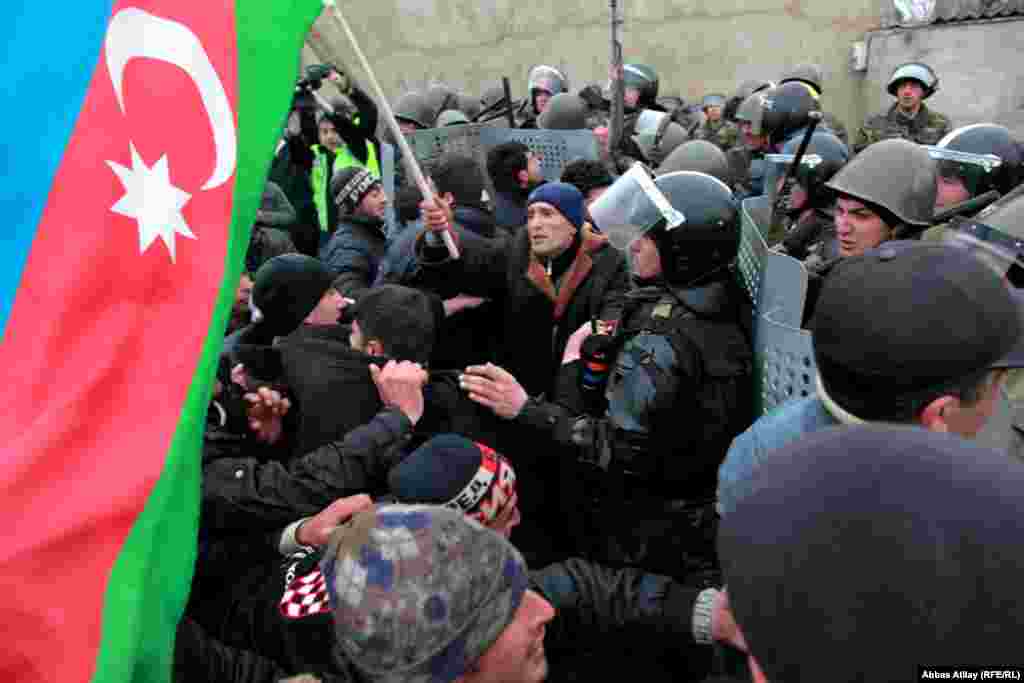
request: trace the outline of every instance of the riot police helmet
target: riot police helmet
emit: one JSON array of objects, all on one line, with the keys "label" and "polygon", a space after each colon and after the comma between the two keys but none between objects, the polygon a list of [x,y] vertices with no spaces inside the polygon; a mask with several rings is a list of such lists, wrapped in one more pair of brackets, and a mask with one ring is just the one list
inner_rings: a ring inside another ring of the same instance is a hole
[{"label": "riot police helmet", "polygon": [[924,147],[904,139],[887,139],[871,145],[848,163],[826,183],[826,187],[838,193],[881,209],[879,214],[892,230],[902,224],[921,227],[929,225],[932,219],[937,192],[937,165]]},{"label": "riot police helmet", "polygon": [[693,171],[711,175],[731,187],[733,182],[731,170],[725,153],[716,145],[706,140],[689,140],[676,148],[661,164],[657,170],[659,176],[682,171]]},{"label": "riot police helmet", "polygon": [[900,65],[895,68],[888,82],[887,92],[895,98],[900,83],[905,80],[913,80],[920,84],[924,91],[923,99],[927,99],[937,91],[939,86],[939,79],[931,67],[921,62],[909,62]]},{"label": "riot police helmet", "polygon": [[971,196],[978,196],[993,189],[1004,195],[1020,184],[1022,177],[1022,160],[1021,151],[1007,128],[993,123],[979,123],[958,128],[949,133],[938,143],[937,147],[964,153],[994,157],[1000,160],[998,164],[983,164],[965,163],[954,160],[940,160],[937,165],[940,176],[953,176],[960,179]]},{"label": "riot police helmet", "polygon": [[540,129],[564,130],[579,130],[585,128],[589,109],[587,103],[578,95],[567,93],[560,93],[552,98],[538,118],[537,124]]},{"label": "riot police helmet", "polygon": [[659,89],[659,78],[654,68],[648,65],[635,63],[625,63],[623,67],[623,81],[626,88],[635,88],[639,93],[637,108],[645,108],[650,109],[658,106],[657,101]]},{"label": "riot police helmet", "polygon": [[779,85],[791,82],[801,82],[806,84],[813,88],[819,96],[823,93],[823,82],[824,78],[822,69],[819,65],[810,63],[802,63],[795,66],[784,74],[780,80]]}]

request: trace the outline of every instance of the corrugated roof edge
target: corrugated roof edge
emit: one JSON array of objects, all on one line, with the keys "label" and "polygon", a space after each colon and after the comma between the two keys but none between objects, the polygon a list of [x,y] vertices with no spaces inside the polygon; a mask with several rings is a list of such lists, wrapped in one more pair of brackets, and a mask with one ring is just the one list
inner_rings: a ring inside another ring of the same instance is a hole
[{"label": "corrugated roof edge", "polygon": [[[1024,16],[1024,0],[937,0],[933,20],[928,24],[945,24],[977,20],[1005,18],[1017,16]],[[881,24],[883,28],[889,28],[901,26],[900,16],[893,4],[892,0],[882,0]]]}]

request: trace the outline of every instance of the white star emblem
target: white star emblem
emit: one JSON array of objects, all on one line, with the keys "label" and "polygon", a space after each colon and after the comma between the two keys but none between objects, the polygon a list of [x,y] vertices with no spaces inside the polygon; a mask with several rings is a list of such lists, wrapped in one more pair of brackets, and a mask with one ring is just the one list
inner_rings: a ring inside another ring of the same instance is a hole
[{"label": "white star emblem", "polygon": [[181,210],[192,196],[170,183],[167,156],[161,157],[151,168],[147,166],[131,142],[132,169],[111,161],[106,162],[118,177],[126,193],[111,209],[113,212],[135,219],[138,225],[140,253],[144,252],[159,236],[169,250],[172,263],[175,259],[175,234],[196,240],[185,220]]}]

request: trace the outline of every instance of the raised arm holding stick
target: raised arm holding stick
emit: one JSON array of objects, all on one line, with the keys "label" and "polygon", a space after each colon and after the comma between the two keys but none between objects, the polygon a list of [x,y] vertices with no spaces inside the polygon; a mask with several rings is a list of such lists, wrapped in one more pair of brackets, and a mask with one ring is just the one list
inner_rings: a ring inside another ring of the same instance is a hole
[{"label": "raised arm holding stick", "polygon": [[[437,197],[416,159],[411,148],[400,129],[391,107],[369,64],[344,16],[334,0],[324,0],[323,5],[329,9],[347,36],[360,63],[380,104],[380,111],[383,115],[387,126],[398,145],[402,156],[412,177],[426,200],[437,205]],[[452,259],[459,259],[459,252],[449,230],[445,230],[441,235]]]}]

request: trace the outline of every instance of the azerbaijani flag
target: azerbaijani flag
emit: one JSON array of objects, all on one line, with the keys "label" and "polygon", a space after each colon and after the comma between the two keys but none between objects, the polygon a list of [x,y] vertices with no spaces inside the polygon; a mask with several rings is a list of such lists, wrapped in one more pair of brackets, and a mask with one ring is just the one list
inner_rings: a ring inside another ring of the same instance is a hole
[{"label": "azerbaijani flag", "polygon": [[0,413],[0,596],[0,681],[50,682],[169,681],[174,631],[189,591],[196,551],[201,439],[214,369],[264,181],[291,98],[303,38],[321,8],[319,0],[94,0],[54,3],[19,0],[4,10],[5,86],[2,96],[4,188],[0,201],[0,353],[5,368]]}]

